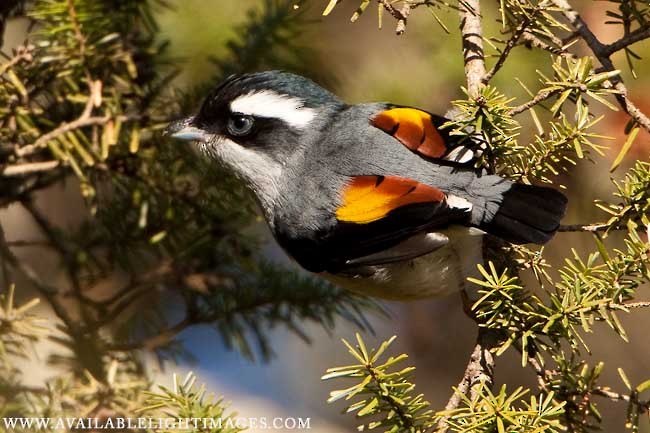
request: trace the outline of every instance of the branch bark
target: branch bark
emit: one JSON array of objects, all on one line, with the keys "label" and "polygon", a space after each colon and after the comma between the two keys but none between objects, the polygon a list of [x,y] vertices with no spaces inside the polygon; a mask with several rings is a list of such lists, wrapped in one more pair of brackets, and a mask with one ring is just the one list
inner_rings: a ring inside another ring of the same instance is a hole
[{"label": "branch bark", "polygon": [[401,9],[396,8],[389,0],[378,0],[378,3],[383,6],[386,11],[394,17],[397,21],[396,30],[395,30],[397,35],[401,35],[405,32],[406,28],[407,20],[412,8],[414,5],[408,2],[405,2]]},{"label": "branch bark", "polygon": [[9,177],[22,176],[30,174],[37,173],[54,169],[60,165],[60,161],[56,160],[39,162],[21,164],[11,165],[6,166],[0,169],[0,177]]},{"label": "branch bark", "polygon": [[480,90],[483,86],[483,82],[486,72],[484,54],[481,17],[480,12],[480,0],[467,0],[460,3],[460,16],[461,22],[460,26],[467,87],[470,97],[477,98],[480,94]]},{"label": "branch bark", "polygon": [[[484,85],[486,76],[482,34],[482,25],[480,13],[480,0],[470,0],[460,2],[460,26],[468,94],[473,98],[479,98],[481,89]],[[446,406],[444,411],[451,411],[457,408],[461,403],[464,395],[469,395],[470,400],[475,398],[483,385],[492,388],[495,362],[491,350],[496,347],[499,341],[498,331],[479,327],[477,340],[462,378]],[[447,431],[449,415],[441,418],[438,422],[436,431],[440,433]],[[489,248],[484,248],[484,254],[490,255]]]},{"label": "branch bark", "polygon": [[[476,344],[472,352],[468,363],[462,378],[453,394],[445,407],[444,411],[451,411],[459,407],[462,401],[462,397],[469,394],[470,400],[476,398],[478,392],[482,386],[492,387],[495,362],[491,351],[497,344],[499,340],[496,332],[492,330],[483,328],[479,328]],[[441,418],[438,422],[436,432],[441,433],[447,431],[449,417],[448,415]]]},{"label": "branch bark", "polygon": [[611,56],[614,53],[623,49],[624,49],[637,42],[650,38],[650,24],[647,24],[631,32],[622,38],[610,44],[605,47],[604,52],[607,56]]},{"label": "branch bark", "polygon": [[[563,14],[576,31],[579,36],[586,42],[590,49],[606,71],[612,71],[616,70],[610,58],[611,54],[613,54],[612,45],[615,49],[619,47],[616,42],[610,45],[605,45],[597,38],[576,10],[575,11],[567,0],[552,0],[555,5],[563,10]],[[620,106],[641,126],[650,132],[650,119],[629,99],[627,89],[619,75],[611,79],[609,82],[613,88],[619,92],[615,96]],[[644,33],[640,31],[640,34],[633,37],[628,36],[629,40],[624,42],[619,49],[623,48]]]}]

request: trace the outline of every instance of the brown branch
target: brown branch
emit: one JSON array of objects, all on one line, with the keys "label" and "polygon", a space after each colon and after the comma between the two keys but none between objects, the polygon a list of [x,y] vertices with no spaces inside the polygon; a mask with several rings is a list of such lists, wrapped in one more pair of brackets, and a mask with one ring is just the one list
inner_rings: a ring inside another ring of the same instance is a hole
[{"label": "brown branch", "polygon": [[129,121],[137,119],[140,116],[134,115],[122,115],[114,117],[108,116],[102,116],[84,117],[82,114],[78,119],[61,125],[48,133],[43,135],[32,144],[18,148],[15,152],[17,156],[22,157],[35,153],[41,148],[45,147],[48,141],[52,140],[68,132],[88,126],[102,125],[107,123],[112,120],[125,121]]},{"label": "brown branch", "polygon": [[28,46],[22,46],[17,48],[15,52],[16,54],[8,61],[0,66],[0,75],[2,75],[10,69],[18,64],[23,61],[30,62],[33,60],[33,56],[32,52],[35,46],[30,45]]},{"label": "brown branch", "polygon": [[480,0],[468,0],[460,2],[460,16],[461,22],[460,26],[465,70],[465,74],[467,82],[467,89],[470,97],[477,98],[483,85],[483,79],[486,74],[484,55],[482,29],[480,10]]},{"label": "brown branch", "polygon": [[[572,7],[567,0],[552,0],[555,5],[563,10],[563,14],[586,43],[606,71],[612,71],[616,70],[610,58],[612,52],[610,47],[616,43],[609,45],[605,45],[598,39],[578,13]],[[637,123],[648,131],[650,131],[650,119],[629,99],[627,89],[619,75],[605,83],[619,92],[615,96],[619,104]]]},{"label": "brown branch", "polygon": [[12,248],[19,247],[48,247],[46,248],[52,247],[51,243],[47,241],[43,240],[18,240],[14,241],[6,241],[7,246]]},{"label": "brown branch", "polygon": [[46,146],[46,143],[64,134],[73,130],[87,126],[104,124],[110,120],[110,116],[92,117],[86,117],[82,115],[77,119],[73,121],[65,123],[38,138],[33,144],[27,145],[17,149],[15,153],[20,157],[23,157],[34,153],[40,149]]},{"label": "brown branch", "polygon": [[[386,11],[394,17],[397,21],[396,30],[395,30],[397,35],[401,35],[405,32],[406,28],[407,20],[413,6],[415,6],[408,2],[404,3],[401,9],[396,8],[389,0],[377,0],[379,4],[383,6]],[[420,5],[426,3],[424,2],[415,5],[416,7]]]},{"label": "brown branch", "polygon": [[[66,133],[86,126],[99,125],[104,124],[111,120],[111,116],[91,116],[93,107],[98,105],[98,101],[101,101],[101,91],[102,85],[101,81],[93,81],[88,78],[89,93],[87,101],[83,111],[77,119],[66,123],[62,123],[60,126],[38,138],[33,144],[20,147],[15,150],[15,154],[19,157],[23,157],[34,153],[46,146],[48,142]],[[133,117],[125,116],[118,116],[117,119],[122,120],[129,120]]]},{"label": "brown branch", "polygon": [[397,35],[402,35],[406,30],[406,26],[408,17],[411,11],[411,6],[407,1],[400,10],[401,18],[397,22],[396,30],[395,31]]},{"label": "brown branch", "polygon": [[172,341],[173,338],[186,329],[191,326],[205,322],[200,320],[196,320],[188,315],[176,324],[162,330],[152,336],[137,342],[118,344],[114,344],[110,346],[109,350],[116,351],[127,351],[145,349],[143,350],[152,351],[167,344]]},{"label": "brown branch", "polygon": [[[462,41],[463,54],[468,93],[471,98],[478,98],[486,75],[482,34],[482,26],[480,12],[480,0],[468,0],[460,2],[459,12],[461,21],[460,26]],[[473,400],[483,385],[491,387],[493,383],[494,365],[494,360],[491,350],[496,347],[499,341],[498,333],[494,330],[479,327],[477,341],[462,378],[446,406],[444,411],[451,411],[458,408],[464,396],[469,394],[469,398]],[[436,431],[440,433],[445,432],[448,428],[449,414],[440,418],[437,425]]]},{"label": "brown branch", "polygon": [[[548,386],[547,382],[551,372],[543,367],[541,363],[533,356],[528,356],[528,363],[535,371],[537,377],[538,387],[543,391],[548,391]],[[517,349],[521,352],[521,346],[518,344]]]},{"label": "brown branch", "polygon": [[[592,224],[578,224],[560,225],[557,231],[560,232],[589,232],[593,233],[607,231],[613,231],[626,230],[630,229],[626,226],[615,225],[611,225],[603,223],[594,223]],[[649,229],[644,226],[640,225],[637,227],[637,231],[645,231]]]},{"label": "brown branch", "polygon": [[[458,408],[462,401],[464,396],[469,395],[470,400],[475,399],[481,386],[487,385],[488,387],[492,387],[495,361],[491,350],[496,347],[499,340],[497,333],[493,330],[483,328],[479,328],[479,332],[477,338],[477,342],[473,350],[462,378],[453,394],[445,407],[444,411],[451,411]],[[436,432],[441,433],[447,431],[448,427],[447,423],[449,419],[449,414],[440,418],[437,425]]]},{"label": "brown branch", "polygon": [[552,42],[556,44],[556,47],[550,44],[543,41],[533,33],[529,31],[525,31],[522,38],[529,46],[543,50],[559,56],[566,57],[576,57],[575,55],[569,52],[565,49],[565,45],[562,40],[553,40]]},{"label": "brown branch", "polygon": [[21,164],[11,165],[6,166],[0,169],[0,177],[14,177],[37,173],[51,170],[56,168],[60,165],[60,161],[56,160],[52,160],[50,161],[38,162]]},{"label": "brown branch", "polygon": [[622,304],[625,308],[630,309],[645,308],[649,308],[650,306],[650,301],[639,301],[637,302],[630,302]]},{"label": "brown branch", "polygon": [[[597,387],[590,390],[589,393],[609,399],[611,401],[617,401],[631,403],[643,410],[647,412],[650,408],[650,400],[645,401],[639,400],[637,395],[633,394],[629,395],[613,391],[607,387]],[[528,363],[533,369],[537,375],[539,388],[543,391],[548,392],[550,388],[549,386],[549,382],[554,374],[557,374],[557,372],[545,369],[534,357],[529,357]]]},{"label": "brown branch", "polygon": [[614,53],[621,50],[626,48],[635,43],[645,39],[650,38],[650,24],[646,24],[631,32],[624,37],[610,44],[605,46],[604,53],[609,57]]},{"label": "brown branch", "polygon": [[612,401],[620,401],[630,403],[636,405],[640,409],[645,412],[650,411],[650,400],[643,401],[638,399],[638,396],[636,392],[631,393],[633,394],[627,395],[612,391],[607,387],[600,387],[592,390],[593,394],[606,398]]},{"label": "brown branch", "polygon": [[592,233],[604,231],[608,229],[609,225],[605,224],[595,223],[597,224],[580,224],[560,225],[557,231],[560,232],[592,232]]},{"label": "brown branch", "polygon": [[504,47],[497,61],[489,71],[485,75],[482,80],[483,84],[487,84],[500,69],[504,64],[510,53],[527,31],[529,26],[539,12],[537,8],[531,15],[526,17],[516,28]]},{"label": "brown branch", "polygon": [[527,102],[518,106],[512,108],[508,113],[510,116],[514,116],[528,110],[534,106],[548,99],[554,95],[560,92],[560,90],[544,90],[537,93],[534,98]]}]

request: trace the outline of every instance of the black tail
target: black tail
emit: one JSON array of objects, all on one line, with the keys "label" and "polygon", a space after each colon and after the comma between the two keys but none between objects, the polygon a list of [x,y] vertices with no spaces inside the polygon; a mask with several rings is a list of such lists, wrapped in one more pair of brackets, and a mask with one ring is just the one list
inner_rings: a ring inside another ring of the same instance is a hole
[{"label": "black tail", "polygon": [[511,188],[503,193],[503,199],[494,217],[490,221],[481,223],[480,228],[507,241],[517,244],[532,243],[543,244],[549,241],[559,227],[560,221],[565,214],[567,199],[562,193],[552,188],[520,184],[513,184]]}]

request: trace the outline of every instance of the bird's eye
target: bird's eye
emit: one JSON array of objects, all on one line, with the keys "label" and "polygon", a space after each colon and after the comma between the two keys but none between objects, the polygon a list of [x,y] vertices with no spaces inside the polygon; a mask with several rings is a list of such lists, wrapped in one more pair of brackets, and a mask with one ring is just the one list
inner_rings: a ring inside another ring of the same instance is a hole
[{"label": "bird's eye", "polygon": [[230,134],[237,136],[244,136],[251,132],[253,126],[254,120],[251,116],[240,114],[232,114],[229,119],[227,127]]}]

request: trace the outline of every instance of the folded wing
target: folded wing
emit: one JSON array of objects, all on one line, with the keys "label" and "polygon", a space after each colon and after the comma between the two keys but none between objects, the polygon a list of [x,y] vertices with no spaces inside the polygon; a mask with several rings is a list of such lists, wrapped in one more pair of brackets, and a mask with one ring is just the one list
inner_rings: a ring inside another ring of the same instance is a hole
[{"label": "folded wing", "polygon": [[376,114],[371,120],[371,124],[396,138],[402,144],[412,151],[423,157],[437,160],[441,162],[463,165],[470,165],[480,156],[485,149],[485,145],[477,137],[473,140],[466,137],[458,137],[450,135],[448,130],[441,128],[449,119],[426,112],[417,108],[393,106]]},{"label": "folded wing", "polygon": [[[471,212],[471,204],[465,200],[447,195],[437,188],[404,177],[367,175],[352,177],[342,192],[340,205],[336,211],[336,223],[309,242],[302,241],[301,250],[292,255],[303,259],[300,265],[314,272],[328,271],[335,272],[353,266],[387,263],[416,257],[430,252],[446,244],[447,238],[443,235],[426,236],[427,234],[446,227],[451,223],[467,223]],[[292,244],[286,244],[290,251]],[[294,243],[293,248],[300,247]]]}]

